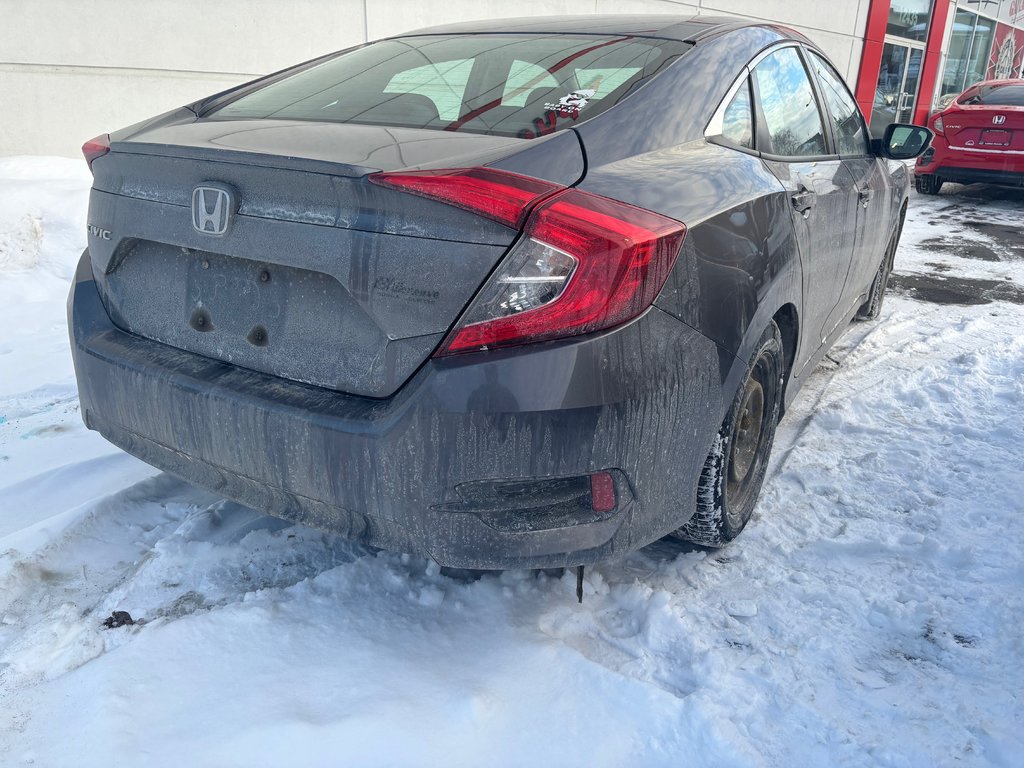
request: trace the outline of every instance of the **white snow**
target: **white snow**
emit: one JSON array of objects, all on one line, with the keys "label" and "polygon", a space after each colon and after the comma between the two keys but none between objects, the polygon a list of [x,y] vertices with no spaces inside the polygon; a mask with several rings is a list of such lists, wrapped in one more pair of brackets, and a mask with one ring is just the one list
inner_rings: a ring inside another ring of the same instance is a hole
[{"label": "white snow", "polygon": [[[80,424],[63,314],[68,280],[83,246],[88,177],[81,162],[17,157],[0,164],[0,765],[278,766],[282,765],[607,766],[1019,766],[1024,764],[1024,566],[1024,305],[1001,301],[973,306],[942,305],[889,294],[881,322],[854,326],[812,378],[779,428],[772,466],[754,519],[737,543],[714,553],[662,542],[621,561],[587,569],[584,604],[575,603],[575,575],[447,573],[422,558],[372,551],[333,536],[271,519],[186,485],[115,450]],[[1024,285],[1024,252],[968,220],[1020,230],[1022,196],[955,186],[935,200],[914,196],[897,262],[898,277],[944,274]],[[114,609],[143,622],[110,630],[100,627]],[[999,262],[965,258],[968,244],[988,246]]]}]

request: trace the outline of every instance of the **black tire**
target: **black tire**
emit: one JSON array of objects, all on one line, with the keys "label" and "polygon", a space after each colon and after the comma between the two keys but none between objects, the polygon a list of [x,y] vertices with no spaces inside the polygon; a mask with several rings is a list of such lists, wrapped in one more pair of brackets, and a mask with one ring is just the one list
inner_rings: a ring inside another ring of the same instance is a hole
[{"label": "black tire", "polygon": [[929,195],[938,195],[945,181],[939,176],[932,174],[915,175],[915,187],[918,193]]},{"label": "black tire", "polygon": [[752,357],[739,390],[716,437],[699,479],[695,515],[674,534],[688,541],[707,547],[721,547],[736,537],[750,520],[763,482],[782,404],[782,384],[785,373],[785,360],[781,332],[773,320],[765,330]]},{"label": "black tire", "polygon": [[894,234],[884,254],[869,291],[867,301],[856,311],[855,320],[865,321],[877,319],[881,312],[885,294],[893,266],[898,234]]}]

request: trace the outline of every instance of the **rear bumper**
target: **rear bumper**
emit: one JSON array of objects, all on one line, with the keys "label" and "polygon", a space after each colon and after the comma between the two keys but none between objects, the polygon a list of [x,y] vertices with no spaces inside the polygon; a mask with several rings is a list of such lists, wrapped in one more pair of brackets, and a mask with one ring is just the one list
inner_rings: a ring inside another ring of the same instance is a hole
[{"label": "rear bumper", "polygon": [[952,148],[946,145],[937,145],[927,151],[918,159],[915,169],[916,174],[935,174],[946,180],[959,183],[988,183],[1015,186],[1024,186],[1024,152],[996,151],[989,151],[970,148]]},{"label": "rear bumper", "polygon": [[[617,331],[568,343],[427,362],[391,399],[379,400],[345,395],[239,368],[123,332],[112,324],[99,299],[87,252],[80,263],[69,300],[69,327],[85,423],[122,449],[168,472],[270,514],[339,533],[382,548],[426,555],[443,565],[476,568],[549,567],[592,563],[648,544],[683,523],[692,512],[699,472],[723,413],[719,353],[713,343],[657,308]],[[609,470],[615,479],[616,508],[600,515],[589,509],[510,503],[501,509],[458,488],[483,481],[578,477]]]}]

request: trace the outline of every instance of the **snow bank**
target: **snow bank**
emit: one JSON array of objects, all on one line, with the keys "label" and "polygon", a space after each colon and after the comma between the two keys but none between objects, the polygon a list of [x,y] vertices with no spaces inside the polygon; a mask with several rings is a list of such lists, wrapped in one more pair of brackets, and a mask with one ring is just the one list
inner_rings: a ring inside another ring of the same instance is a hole
[{"label": "snow bank", "polygon": [[0,159],[0,276],[34,270],[69,280],[85,243],[87,194],[91,176],[83,161],[62,158],[16,157]]}]

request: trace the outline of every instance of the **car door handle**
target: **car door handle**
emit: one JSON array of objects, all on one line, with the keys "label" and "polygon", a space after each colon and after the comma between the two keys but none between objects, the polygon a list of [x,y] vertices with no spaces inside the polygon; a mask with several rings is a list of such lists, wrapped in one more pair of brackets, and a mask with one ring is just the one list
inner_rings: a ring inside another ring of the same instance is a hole
[{"label": "car door handle", "polygon": [[791,199],[794,209],[806,218],[809,216],[810,209],[814,207],[816,200],[816,193],[803,188],[800,192],[793,194]]},{"label": "car door handle", "polygon": [[859,202],[862,206],[866,208],[874,195],[874,191],[869,188],[865,188],[858,191],[858,198]]}]

